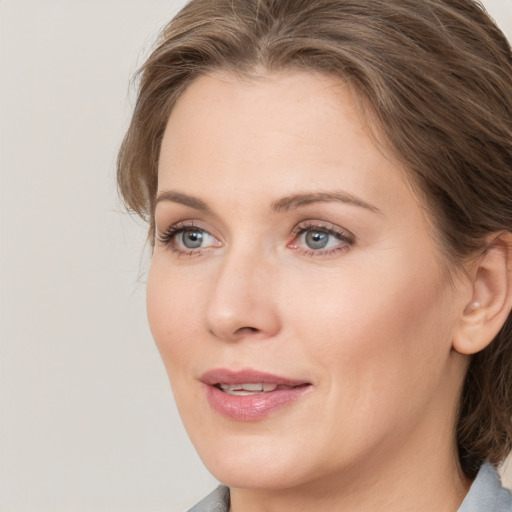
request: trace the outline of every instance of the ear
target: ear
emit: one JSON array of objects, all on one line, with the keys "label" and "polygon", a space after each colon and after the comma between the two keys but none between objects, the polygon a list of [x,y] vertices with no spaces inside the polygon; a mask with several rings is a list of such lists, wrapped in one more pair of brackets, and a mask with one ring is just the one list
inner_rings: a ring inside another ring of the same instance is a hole
[{"label": "ear", "polygon": [[470,274],[470,284],[472,291],[471,300],[465,304],[453,340],[453,347],[457,352],[467,355],[476,353],[484,349],[496,336],[505,322],[512,309],[512,233],[501,233],[488,238],[488,247],[471,269]]}]

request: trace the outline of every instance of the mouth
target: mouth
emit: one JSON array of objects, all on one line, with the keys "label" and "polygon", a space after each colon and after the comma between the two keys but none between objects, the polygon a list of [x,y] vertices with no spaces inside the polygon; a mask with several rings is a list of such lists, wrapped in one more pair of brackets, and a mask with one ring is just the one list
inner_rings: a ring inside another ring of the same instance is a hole
[{"label": "mouth", "polygon": [[[274,383],[243,383],[241,384],[216,384],[215,386],[222,391],[228,394],[236,396],[251,396],[276,391],[289,390],[298,386],[290,386],[278,385]],[[302,385],[308,385],[307,383]]]},{"label": "mouth", "polygon": [[291,379],[263,372],[247,369],[235,372],[227,369],[217,369],[205,372],[200,379],[205,385],[207,399],[213,410],[223,416],[232,420],[241,421],[254,421],[264,419],[276,410],[292,404],[302,397],[305,393],[313,388],[312,383],[302,380]]}]

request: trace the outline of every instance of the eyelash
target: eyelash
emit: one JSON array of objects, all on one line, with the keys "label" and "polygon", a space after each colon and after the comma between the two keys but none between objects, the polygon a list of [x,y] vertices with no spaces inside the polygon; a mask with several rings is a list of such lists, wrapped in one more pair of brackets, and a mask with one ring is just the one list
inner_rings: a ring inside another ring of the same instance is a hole
[{"label": "eyelash", "polygon": [[178,248],[175,239],[177,235],[190,231],[200,231],[208,233],[206,230],[198,226],[193,222],[180,222],[171,226],[163,233],[157,236],[158,241],[167,249],[178,254],[180,256],[199,256],[208,248],[188,249]]},{"label": "eyelash", "polygon": [[[316,223],[309,221],[298,225],[292,230],[292,241],[286,244],[288,248],[298,251],[301,255],[313,257],[329,256],[346,251],[356,242],[352,234],[333,225],[320,222]],[[208,231],[198,226],[193,222],[180,222],[168,228],[163,234],[157,235],[157,241],[167,249],[178,254],[180,256],[199,256],[212,247],[192,249],[186,249],[177,245],[176,240],[177,235],[190,231],[197,231],[206,233],[210,236],[212,236]],[[298,238],[308,232],[314,232],[325,233],[344,243],[339,244],[334,247],[326,249],[309,249],[295,245]]]}]

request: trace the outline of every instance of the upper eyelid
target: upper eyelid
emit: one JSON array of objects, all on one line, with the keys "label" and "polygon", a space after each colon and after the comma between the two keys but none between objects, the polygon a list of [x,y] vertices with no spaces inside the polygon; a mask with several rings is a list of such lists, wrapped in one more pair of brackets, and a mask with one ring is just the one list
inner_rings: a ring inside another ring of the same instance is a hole
[{"label": "upper eyelid", "polygon": [[324,230],[324,231],[338,234],[342,235],[347,238],[354,240],[355,238],[354,234],[347,229],[333,223],[327,221],[317,220],[310,220],[306,221],[303,221],[297,224],[293,229],[291,234],[296,234],[303,231],[312,230],[316,229],[320,231]]},{"label": "upper eyelid", "polygon": [[215,236],[212,232],[212,230],[203,225],[203,222],[195,219],[191,219],[187,220],[182,220],[175,222],[170,223],[165,225],[165,227],[160,228],[156,224],[156,234],[165,234],[171,231],[185,230],[190,229],[196,229],[202,231],[204,231],[213,236]]},{"label": "upper eyelid", "polygon": [[164,234],[171,230],[177,226],[186,228],[191,227],[205,231],[212,236],[219,240],[226,240],[227,229],[223,222],[214,215],[212,217],[208,216],[196,216],[192,211],[190,216],[181,212],[181,214],[173,215],[163,215],[159,218],[155,218],[155,235]]},{"label": "upper eyelid", "polygon": [[212,234],[211,225],[218,226],[215,230],[218,234],[226,231],[226,226],[221,217],[208,207],[204,209],[197,209],[193,206],[185,203],[165,200],[161,200],[155,207],[155,225],[157,230],[161,232],[165,231],[178,224],[192,222],[197,223],[197,226]]}]

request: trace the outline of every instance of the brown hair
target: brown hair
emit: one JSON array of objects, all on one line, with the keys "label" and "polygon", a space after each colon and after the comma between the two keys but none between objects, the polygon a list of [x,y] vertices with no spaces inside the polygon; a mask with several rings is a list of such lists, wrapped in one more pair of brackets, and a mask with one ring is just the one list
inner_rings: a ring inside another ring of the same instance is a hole
[{"label": "brown hair", "polygon": [[[154,238],[154,203],[157,187],[157,170],[161,141],[170,112],[178,97],[196,77],[218,69],[249,76],[261,68],[269,72],[292,68],[316,71],[337,77],[354,89],[370,119],[375,120],[373,130],[392,150],[394,156],[405,166],[424,203],[447,261],[455,265],[484,248],[486,234],[503,231],[512,232],[512,52],[506,39],[479,4],[471,0],[191,0],[163,31],[158,45],[139,72],[139,93],[133,117],[120,151],[118,161],[118,185],[127,207],[149,221],[149,237]],[[484,459],[498,465],[512,449],[512,319],[511,315],[493,342],[471,360],[460,401],[457,434],[462,469],[472,477]]]}]

